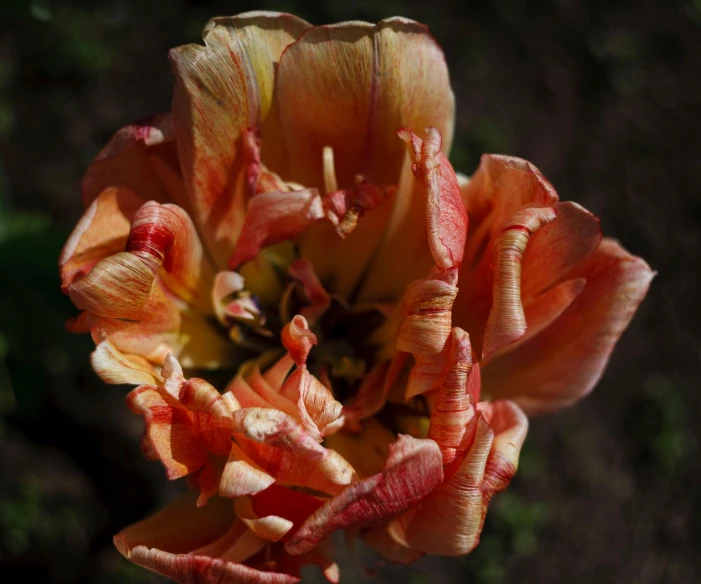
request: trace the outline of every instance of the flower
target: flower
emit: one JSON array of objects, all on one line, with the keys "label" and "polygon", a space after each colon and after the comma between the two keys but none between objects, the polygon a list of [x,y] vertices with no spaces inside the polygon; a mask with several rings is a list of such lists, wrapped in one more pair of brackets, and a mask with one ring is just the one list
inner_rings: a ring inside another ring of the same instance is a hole
[{"label": "flower", "polygon": [[339,578],[329,534],[344,529],[392,561],[408,563],[426,554],[462,555],[476,547],[491,497],[507,486],[516,470],[530,415],[572,405],[595,386],[614,346],[644,296],[653,274],[646,264],[600,234],[598,219],[577,204],[560,201],[554,189],[531,163],[512,157],[486,154],[471,179],[456,175],[446,156],[452,139],[454,102],[443,54],[424,26],[398,17],[373,25],[356,22],[314,27],[291,15],[258,12],[211,20],[204,32],[205,46],[187,45],[169,53],[176,79],[172,111],[122,128],[99,154],[82,181],[86,210],[59,258],[64,290],[82,312],[68,327],[94,335],[93,369],[107,382],[133,384],[127,405],[145,421],[143,452],[163,464],[170,480],[186,476],[193,491],[150,518],[127,528],[115,537],[115,545],[130,561],[183,582],[296,582],[302,566],[317,563],[331,582]]}]

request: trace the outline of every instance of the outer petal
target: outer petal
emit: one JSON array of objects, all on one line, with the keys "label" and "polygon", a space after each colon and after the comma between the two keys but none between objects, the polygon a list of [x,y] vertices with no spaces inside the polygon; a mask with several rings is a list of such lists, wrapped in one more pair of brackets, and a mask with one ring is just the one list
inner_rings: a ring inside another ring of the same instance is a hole
[{"label": "outer petal", "polygon": [[84,175],[82,186],[83,201],[86,206],[90,205],[102,191],[110,187],[123,187],[136,193],[145,200],[155,200],[162,203],[171,202],[188,208],[177,156],[174,131],[171,114],[167,113],[153,116],[133,123],[120,129],[100,152]]},{"label": "outer petal", "polygon": [[97,330],[94,333],[94,339],[97,343],[96,349],[91,355],[91,363],[95,371],[102,380],[109,384],[156,385],[163,382],[163,378],[146,359],[137,355],[124,355],[108,340],[104,332]]},{"label": "outer petal", "polygon": [[285,574],[258,570],[239,563],[253,556],[265,543],[251,534],[242,523],[236,520],[232,510],[230,501],[216,498],[201,510],[195,507],[193,497],[188,494],[150,518],[128,527],[114,538],[115,547],[130,561],[166,576],[182,584],[217,584],[227,580],[250,584],[285,584],[297,582],[298,578]]},{"label": "outer petal", "polygon": [[461,191],[470,219],[470,232],[465,251],[466,261],[461,265],[460,273],[461,291],[454,306],[455,324],[471,332],[473,349],[478,356],[482,354],[482,337],[492,302],[492,291],[494,279],[494,249],[497,237],[503,225],[524,207],[549,207],[558,202],[558,196],[554,189],[535,166],[519,158],[496,155],[483,155],[479,168],[469,182],[463,184]]},{"label": "outer petal", "polygon": [[[443,455],[443,464],[448,465],[465,454],[460,449],[468,423],[475,415],[474,405],[479,397],[479,386],[475,387],[474,380],[468,381],[470,377],[480,376],[478,369],[472,372],[473,364],[469,336],[459,328],[454,328],[452,332],[449,360],[432,409],[428,437],[437,443]],[[477,395],[470,394],[470,390],[476,390]]]},{"label": "outer petal", "polygon": [[470,552],[478,544],[488,504],[492,496],[505,488],[515,473],[518,461],[518,455],[527,430],[527,417],[511,402],[496,402],[491,408],[491,426],[483,415],[476,416],[471,424],[474,433],[468,432],[472,442],[462,463],[455,473],[436,489],[420,504],[392,522],[389,531],[395,539],[404,545],[423,552],[444,555],[462,555]]},{"label": "outer petal", "polygon": [[[280,61],[278,93],[281,114],[290,154],[291,179],[309,186],[323,186],[322,150],[325,146],[332,147],[340,189],[354,185],[355,174],[361,174],[372,183],[381,187],[397,184],[404,156],[402,145],[396,138],[396,131],[402,127],[422,129],[430,125],[437,126],[445,137],[444,150],[449,150],[452,137],[454,101],[443,54],[424,26],[404,19],[392,18],[375,25],[357,22],[312,28],[286,50]],[[321,225],[310,230],[302,239],[302,254],[311,259],[321,279],[336,277],[336,288],[343,296],[350,293],[381,239],[393,205],[386,204],[369,213],[350,237],[340,242],[329,226]],[[407,206],[395,201],[404,214]]]},{"label": "outer petal", "polygon": [[567,275],[572,278],[585,278],[587,283],[581,293],[555,321],[539,333],[513,350],[494,358],[483,368],[483,390],[492,397],[507,397],[516,401],[530,414],[545,412],[569,405],[586,395],[595,385],[601,376],[615,344],[625,329],[646,293],[654,273],[644,261],[629,254],[614,240],[604,239],[599,247],[583,263]]},{"label": "outer petal", "polygon": [[59,261],[59,267],[61,271],[62,287],[67,287],[72,282],[86,275],[100,260],[124,250],[130,230],[131,221],[139,208],[144,204],[143,199],[127,189],[113,187],[104,190],[91,203],[72,232],[63,249]]},{"label": "outer petal", "polygon": [[399,435],[398,441],[390,447],[390,452],[384,471],[355,483],[321,507],[305,522],[286,545],[286,549],[293,554],[303,553],[310,550],[325,537],[336,530],[354,526],[367,526],[388,520],[418,503],[443,481],[443,472],[440,452],[436,443],[431,440],[419,440],[406,435]]},{"label": "outer petal", "polygon": [[221,266],[231,252],[242,227],[247,203],[249,164],[260,164],[250,147],[251,137],[243,136],[247,130],[263,134],[263,142],[277,152],[262,153],[271,168],[280,172],[282,160],[280,146],[284,152],[284,137],[279,127],[273,93],[277,63],[284,48],[307,28],[308,24],[293,16],[274,13],[254,12],[210,21],[203,34],[206,46],[188,45],[172,50],[170,56],[177,81],[173,104],[173,111],[181,165],[198,224],[204,231],[210,249]]}]

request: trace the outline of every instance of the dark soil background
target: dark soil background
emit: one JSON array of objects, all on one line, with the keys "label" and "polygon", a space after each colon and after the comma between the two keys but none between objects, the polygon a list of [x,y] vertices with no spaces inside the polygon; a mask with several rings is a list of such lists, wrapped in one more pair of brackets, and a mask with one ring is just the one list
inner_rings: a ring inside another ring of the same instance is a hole
[{"label": "dark soil background", "polygon": [[[483,151],[523,156],[539,166],[564,199],[576,200],[601,217],[605,234],[615,236],[659,272],[637,317],[621,341],[597,390],[569,411],[534,420],[516,480],[493,502],[479,549],[466,558],[425,560],[410,569],[383,568],[373,577],[375,582],[574,583],[693,583],[701,581],[701,469],[697,431],[699,422],[701,183],[701,1],[596,2],[580,0],[466,2],[401,0],[244,2],[3,0],[0,4],[0,580],[4,583],[131,583],[160,581],[123,560],[110,545],[113,533],[158,507],[173,491],[158,464],[144,462],[137,447],[142,420],[126,412],[123,389],[103,385],[89,369],[90,339],[65,333],[64,321],[76,312],[60,292],[56,264],[61,245],[81,213],[78,181],[91,159],[120,125],[168,108],[173,81],[165,54],[169,47],[198,40],[206,18],[260,7],[294,12],[314,23],[404,15],[428,23],[446,52],[458,101],[458,133],[452,158],[460,171],[472,173]],[[342,582],[360,582],[369,577],[348,561]]]}]

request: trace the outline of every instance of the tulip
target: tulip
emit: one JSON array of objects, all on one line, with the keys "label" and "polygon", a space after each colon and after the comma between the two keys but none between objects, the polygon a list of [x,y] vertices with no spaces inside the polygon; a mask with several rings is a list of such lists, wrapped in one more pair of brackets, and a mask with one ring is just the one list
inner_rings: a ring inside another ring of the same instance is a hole
[{"label": "tulip", "polygon": [[453,132],[454,99],[443,54],[424,26],[402,18],[314,27],[292,15],[258,12],[211,20],[204,32],[204,45],[186,45],[169,53],[176,81],[171,111],[120,129],[89,167],[81,187],[86,209],[59,258],[63,287],[81,313],[68,328],[94,335],[93,369],[107,382],[133,384],[127,406],[144,420],[143,453],[162,463],[170,480],[185,477],[192,491],[153,516],[123,530],[113,541],[130,561],[184,583],[299,581],[301,567],[316,563],[332,583],[340,577],[329,535],[342,529],[394,562],[409,563],[427,554],[463,555],[476,547],[490,501],[514,476],[530,415],[557,410],[585,396],[599,380],[613,347],[643,299],[653,274],[645,263],[600,234],[599,220],[576,203],[563,202],[535,166],[513,156],[485,155],[471,179],[456,174],[447,158]]}]

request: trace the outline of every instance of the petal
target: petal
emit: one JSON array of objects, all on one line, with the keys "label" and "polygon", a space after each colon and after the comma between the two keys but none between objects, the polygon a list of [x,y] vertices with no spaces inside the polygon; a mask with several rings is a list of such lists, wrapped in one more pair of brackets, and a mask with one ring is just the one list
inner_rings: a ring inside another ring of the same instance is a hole
[{"label": "petal", "polygon": [[544,224],[554,220],[556,215],[555,210],[549,206],[544,208],[529,208],[516,213],[513,218],[504,225],[495,243],[494,252],[496,256],[494,274],[494,288],[491,307],[485,329],[483,344],[483,353],[486,357],[495,350],[522,337],[526,331],[526,322],[521,301],[521,263],[530,235]]},{"label": "petal", "polygon": [[164,380],[148,361],[139,355],[126,355],[121,352],[110,342],[102,331],[95,331],[98,336],[95,340],[99,341],[94,351],[91,355],[91,363],[95,371],[102,380],[111,384],[152,385],[160,383]]},{"label": "petal", "polygon": [[256,465],[247,457],[236,443],[232,443],[229,457],[223,471],[219,487],[219,494],[224,497],[237,497],[255,494],[269,487],[274,483],[275,479]]},{"label": "petal", "polygon": [[236,438],[244,453],[259,467],[283,484],[306,486],[325,492],[336,493],[355,478],[355,471],[339,454],[323,447],[290,416],[278,410],[261,408],[245,408],[234,413],[234,430],[240,434]]},{"label": "petal", "polygon": [[291,15],[256,12],[229,18],[218,18],[209,22],[203,35],[206,46],[188,45],[171,50],[170,57],[176,77],[173,111],[181,165],[198,224],[205,234],[208,246],[220,265],[224,263],[239,235],[243,223],[248,195],[248,165],[258,163],[251,149],[252,134],[245,136],[247,132],[262,134],[264,147],[262,157],[270,167],[279,172],[283,170],[284,137],[280,128],[273,93],[277,64],[283,49],[309,27],[307,23]]},{"label": "petal", "polygon": [[[457,327],[452,332],[450,347],[449,360],[441,383],[438,389],[436,400],[432,408],[428,437],[437,443],[442,453],[444,466],[451,463],[457,458],[465,455],[459,451],[468,423],[476,413],[471,402],[475,403],[480,395],[469,395],[468,388],[472,389],[472,382],[468,387],[468,378],[473,375],[472,370],[473,366],[469,335]],[[476,370],[475,374],[480,375]]]},{"label": "petal", "polygon": [[254,555],[264,544],[263,540],[256,538],[234,515],[229,500],[215,498],[204,508],[196,509],[192,495],[188,494],[153,516],[127,528],[114,538],[115,545],[122,555],[134,563],[164,575],[182,584],[215,584],[226,581],[254,584],[284,584],[296,582],[299,580],[287,574],[260,571],[239,563]]},{"label": "petal", "polygon": [[235,249],[229,260],[228,264],[231,269],[236,269],[242,264],[253,259],[262,248],[294,238],[315,222],[325,217],[321,199],[315,189],[297,191],[264,193],[256,196],[251,200]]},{"label": "petal", "polygon": [[362,540],[372,549],[379,553],[388,560],[392,562],[405,565],[415,562],[424,556],[424,553],[410,548],[396,541],[389,533],[387,525],[384,525],[372,528],[362,534]]},{"label": "petal", "polygon": [[310,550],[325,537],[334,531],[348,527],[372,525],[392,518],[418,503],[443,481],[442,459],[437,444],[431,440],[421,440],[405,435],[400,435],[397,442],[392,445],[384,471],[355,483],[326,503],[307,519],[286,545],[286,549],[293,554],[303,553]]},{"label": "petal", "polygon": [[426,205],[426,216],[429,246],[437,267],[445,270],[459,266],[462,262],[468,225],[467,213],[461,199],[459,187],[455,173],[445,154],[441,151],[442,139],[440,132],[431,126],[428,130],[425,142],[409,130],[402,130],[399,135],[412,148],[414,155],[413,171],[418,181],[427,190]]},{"label": "petal", "polygon": [[166,468],[168,478],[172,480],[188,475],[200,469],[208,462],[207,455],[200,440],[193,418],[173,397],[153,386],[144,385],[134,390],[128,395],[127,404],[134,413],[144,416],[146,427],[145,433],[148,438],[150,446]]},{"label": "petal", "polygon": [[312,347],[317,344],[317,336],[312,332],[306,319],[300,315],[296,315],[290,322],[285,325],[281,334],[281,339],[283,344],[298,367],[305,364]]},{"label": "petal", "polygon": [[313,436],[319,439],[326,435],[342,415],[343,405],[334,399],[332,392],[326,387],[304,367],[299,367],[286,381],[281,393],[289,399],[293,400],[297,405],[298,414],[306,430]]},{"label": "petal", "polygon": [[632,318],[638,306],[644,297],[654,274],[643,260],[629,254],[613,240],[604,239],[599,247],[581,264],[567,275],[571,278],[585,278],[587,282],[583,290],[561,315],[545,329],[513,350],[499,356],[486,364],[483,370],[483,391],[493,397],[514,399],[530,414],[546,412],[570,405],[591,391],[601,376],[614,346]]},{"label": "petal", "polygon": [[285,534],[293,528],[293,523],[287,519],[282,517],[270,514],[263,516],[259,516],[254,509],[251,497],[238,497],[234,502],[234,507],[236,514],[247,526],[252,531],[259,537],[267,541],[278,541],[283,538]]},{"label": "petal", "polygon": [[424,392],[436,386],[440,379],[447,357],[446,345],[451,333],[452,315],[452,306],[459,290],[453,283],[438,279],[428,279],[412,282],[406,289],[401,305],[402,318],[395,345],[398,351],[412,353],[415,363],[411,370],[406,390],[407,398]]},{"label": "petal", "polygon": [[171,202],[181,205],[187,205],[177,159],[174,130],[171,115],[167,113],[153,116],[136,122],[122,128],[115,134],[97,156],[84,175],[82,183],[83,202],[87,207],[106,189],[112,187],[122,187],[132,191],[144,200],[153,200],[164,203]]},{"label": "petal", "polygon": [[527,430],[527,418],[514,404],[507,402],[497,402],[492,405],[492,427],[483,415],[476,416],[471,423],[474,433],[470,447],[458,469],[420,504],[395,520],[390,524],[389,531],[393,538],[404,545],[426,553],[455,556],[467,554],[477,545],[489,502],[492,496],[507,486],[516,471],[519,452]]},{"label": "petal", "polygon": [[[379,187],[397,184],[404,157],[402,144],[396,138],[397,129],[405,127],[422,129],[430,125],[437,126],[445,138],[444,149],[448,152],[452,138],[454,105],[446,63],[440,48],[424,26],[405,19],[392,18],[375,25],[357,22],[311,28],[286,50],[280,61],[277,93],[290,156],[291,180],[320,188],[323,184],[322,149],[329,146],[334,155],[338,184],[342,189],[351,187],[358,173]],[[336,290],[345,297],[349,296],[379,244],[395,204],[405,207],[397,201],[391,205],[386,204],[369,213],[347,240],[339,240],[330,226],[319,224],[305,233],[301,244],[302,254],[313,262],[322,281],[332,277],[336,279]]]},{"label": "petal", "polygon": [[88,273],[100,260],[124,250],[130,230],[131,220],[145,201],[128,189],[112,187],[104,190],[91,203],[72,232],[63,249],[59,261],[59,267],[61,271],[62,287],[65,288]]},{"label": "petal", "polygon": [[[112,342],[123,351],[143,355],[149,359],[160,360],[168,352],[176,352],[189,365],[205,367],[221,363],[232,350],[231,343],[205,320],[205,316],[212,312],[209,291],[213,278],[213,269],[206,259],[189,217],[179,207],[148,202],[136,213],[124,251],[102,259],[83,277],[72,281],[65,288],[75,305],[87,313],[82,319],[79,330],[94,326],[103,328]],[[189,342],[197,337],[197,345]],[[165,343],[167,350],[160,350]]]},{"label": "petal", "polygon": [[446,137],[446,152],[450,146],[452,135],[454,99],[450,88],[447,67],[442,52],[424,26],[406,19],[392,18],[375,25],[357,22],[311,28],[287,49],[280,60],[277,92],[291,160],[292,180],[311,186],[323,186],[321,161],[323,147],[330,146],[334,153],[339,186],[343,188],[352,185],[356,174],[362,174],[372,183],[382,185],[395,184],[403,159],[403,149],[396,139],[396,132],[400,127],[424,128],[433,123]]},{"label": "petal", "polygon": [[332,448],[351,464],[361,478],[372,476],[382,471],[386,463],[389,452],[390,445],[396,441],[396,435],[372,416],[363,422],[358,432],[350,433],[345,431],[336,433],[327,437],[324,443],[327,448]]}]

